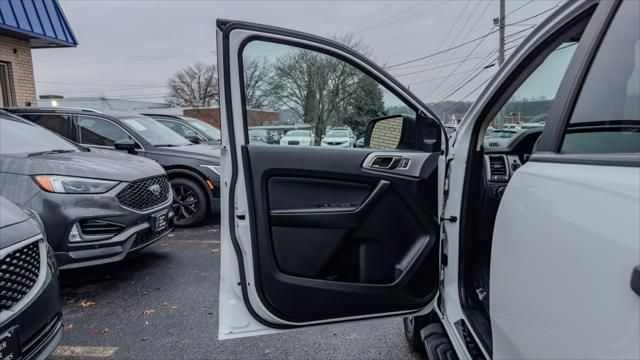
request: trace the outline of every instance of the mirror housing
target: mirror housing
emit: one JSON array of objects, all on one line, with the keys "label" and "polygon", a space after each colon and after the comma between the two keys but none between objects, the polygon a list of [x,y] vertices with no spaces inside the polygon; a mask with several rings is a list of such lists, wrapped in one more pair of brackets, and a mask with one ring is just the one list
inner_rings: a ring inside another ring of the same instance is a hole
[{"label": "mirror housing", "polygon": [[187,136],[183,136],[192,143],[195,144],[200,144],[201,142],[201,140],[199,136],[195,135],[185,135]]},{"label": "mirror housing", "polygon": [[367,125],[364,141],[364,148],[384,149],[413,150],[428,152],[437,152],[441,151],[441,143],[442,131],[439,124],[432,119],[419,115],[416,117],[409,115],[403,114],[387,116],[371,120]]},{"label": "mirror housing", "polygon": [[114,144],[114,148],[117,150],[122,150],[126,151],[130,154],[137,154],[137,145],[133,140],[129,139],[123,139],[116,141]]}]

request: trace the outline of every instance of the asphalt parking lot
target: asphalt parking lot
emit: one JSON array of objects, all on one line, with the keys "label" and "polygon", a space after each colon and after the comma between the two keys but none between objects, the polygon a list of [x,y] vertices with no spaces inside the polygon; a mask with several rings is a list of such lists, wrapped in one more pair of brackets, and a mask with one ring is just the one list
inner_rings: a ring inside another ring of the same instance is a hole
[{"label": "asphalt parking lot", "polygon": [[61,292],[64,316],[64,332],[62,341],[54,354],[54,359],[78,358],[151,359],[167,358],[176,359],[248,359],[252,358],[283,359],[349,358],[402,359],[421,358],[413,353],[403,338],[402,321],[398,319],[380,320],[317,328],[245,339],[217,341],[218,292],[220,261],[219,220],[211,220],[201,227],[187,229],[178,229],[168,237],[118,263],[94,268],[61,272]]}]

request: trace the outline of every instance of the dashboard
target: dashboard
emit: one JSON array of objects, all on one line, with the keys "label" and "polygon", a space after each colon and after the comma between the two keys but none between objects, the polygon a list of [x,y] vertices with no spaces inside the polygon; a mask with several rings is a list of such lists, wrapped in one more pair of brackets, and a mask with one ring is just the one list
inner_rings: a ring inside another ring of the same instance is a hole
[{"label": "dashboard", "polygon": [[517,170],[528,161],[530,155],[534,152],[536,143],[543,129],[530,129],[522,132],[510,139],[489,140],[483,145],[484,153],[484,169],[486,176],[486,187],[489,197],[495,199],[499,200],[502,196],[510,179]]}]

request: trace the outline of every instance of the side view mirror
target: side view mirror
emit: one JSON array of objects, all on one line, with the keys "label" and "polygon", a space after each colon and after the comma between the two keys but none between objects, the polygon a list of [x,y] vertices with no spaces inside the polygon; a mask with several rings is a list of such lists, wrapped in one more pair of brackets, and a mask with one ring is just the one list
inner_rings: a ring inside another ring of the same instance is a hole
[{"label": "side view mirror", "polygon": [[192,143],[197,144],[199,144],[201,141],[200,137],[194,134],[192,134],[190,135],[183,136]]},{"label": "side view mirror", "polygon": [[441,139],[442,133],[439,125],[431,119],[420,116],[416,117],[408,115],[392,115],[371,120],[367,125],[364,141],[364,147],[376,149],[391,150],[395,149],[416,150],[428,152],[437,152],[441,150]]},{"label": "side view mirror", "polygon": [[136,150],[137,146],[135,142],[133,140],[129,139],[123,139],[116,141],[114,144],[114,148],[117,150],[122,150],[126,151],[130,154],[137,154]]}]

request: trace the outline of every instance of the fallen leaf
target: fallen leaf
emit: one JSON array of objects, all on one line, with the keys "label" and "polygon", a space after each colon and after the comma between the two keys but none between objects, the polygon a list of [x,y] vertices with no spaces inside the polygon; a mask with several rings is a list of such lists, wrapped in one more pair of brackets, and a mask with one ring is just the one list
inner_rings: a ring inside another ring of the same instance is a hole
[{"label": "fallen leaf", "polygon": [[63,326],[63,330],[66,331],[68,331],[72,330],[73,326],[73,324],[64,324]]},{"label": "fallen leaf", "polygon": [[145,325],[149,325],[151,323],[149,321],[145,321]]},{"label": "fallen leaf", "polygon": [[85,299],[83,299],[79,301],[79,306],[83,308],[86,308],[91,306],[95,304],[96,303]]},{"label": "fallen leaf", "polygon": [[161,246],[168,246],[168,243],[162,243]]},{"label": "fallen leaf", "polygon": [[220,249],[219,248],[215,248],[211,250],[210,253],[217,254],[215,253],[219,253]]},{"label": "fallen leaf", "polygon": [[355,334],[349,335],[351,336],[346,336],[346,339],[353,339],[358,338],[358,335],[354,333]]},{"label": "fallen leaf", "polygon": [[265,349],[264,353],[266,354],[267,353],[271,352],[272,350],[270,347],[269,349]]},{"label": "fallen leaf", "polygon": [[157,310],[151,309],[146,309],[143,311],[143,315],[149,315],[155,312]]},{"label": "fallen leaf", "polygon": [[168,234],[168,237],[174,237],[174,234]]},{"label": "fallen leaf", "polygon": [[140,340],[145,341],[149,340],[149,337],[144,337]]},{"label": "fallen leaf", "polygon": [[90,331],[89,334],[91,336],[104,336],[108,334],[108,328],[102,328],[104,329],[99,329]]}]

